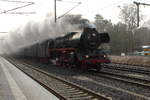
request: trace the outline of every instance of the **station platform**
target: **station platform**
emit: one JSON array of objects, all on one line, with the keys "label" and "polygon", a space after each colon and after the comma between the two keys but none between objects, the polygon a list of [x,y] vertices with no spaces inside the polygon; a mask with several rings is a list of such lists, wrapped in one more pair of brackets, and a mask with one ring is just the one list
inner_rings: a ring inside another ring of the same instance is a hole
[{"label": "station platform", "polygon": [[60,100],[56,96],[52,94],[48,91],[35,81],[33,80],[18,69],[13,65],[6,60],[2,57],[0,55],[0,100]]}]

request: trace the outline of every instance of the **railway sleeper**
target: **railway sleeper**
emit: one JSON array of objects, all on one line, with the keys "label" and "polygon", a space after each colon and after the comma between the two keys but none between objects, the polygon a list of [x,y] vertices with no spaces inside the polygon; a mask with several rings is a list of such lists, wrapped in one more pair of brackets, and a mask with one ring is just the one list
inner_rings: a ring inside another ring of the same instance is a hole
[{"label": "railway sleeper", "polygon": [[[79,90],[66,90],[70,93],[79,93]],[[82,93],[84,93],[83,91]]]},{"label": "railway sleeper", "polygon": [[[79,94],[75,92],[71,93],[72,92],[63,92],[60,94],[62,94],[67,97],[70,98],[74,98],[78,97],[82,98],[84,97],[88,97],[91,96],[86,93],[81,93],[83,94],[79,93]],[[92,95],[91,97],[93,97]]]},{"label": "railway sleeper", "polygon": [[78,94],[74,92],[73,93],[69,92],[68,93],[69,95],[78,96],[88,96],[88,94],[86,93]]},{"label": "railway sleeper", "polygon": [[[80,92],[78,91],[74,92],[76,91],[72,91],[68,92],[67,90],[68,95],[69,94],[80,95],[86,94],[84,92]],[[63,91],[58,91],[64,94],[65,93],[67,93]]]},{"label": "railway sleeper", "polygon": [[80,94],[86,94],[84,92],[78,91],[71,91],[68,93]]},{"label": "railway sleeper", "polygon": [[74,91],[78,92],[80,90],[73,88],[61,87],[56,87],[57,89],[70,91]]},{"label": "railway sleeper", "polygon": [[58,89],[59,92],[65,94],[63,93],[68,93],[70,95],[85,95],[86,94],[87,96],[87,93],[76,91],[72,91],[64,90],[66,91],[62,90],[61,91],[59,90]]},{"label": "railway sleeper", "polygon": [[73,99],[73,100],[77,99],[75,100],[91,100],[95,98],[92,96],[70,96],[69,98]]}]

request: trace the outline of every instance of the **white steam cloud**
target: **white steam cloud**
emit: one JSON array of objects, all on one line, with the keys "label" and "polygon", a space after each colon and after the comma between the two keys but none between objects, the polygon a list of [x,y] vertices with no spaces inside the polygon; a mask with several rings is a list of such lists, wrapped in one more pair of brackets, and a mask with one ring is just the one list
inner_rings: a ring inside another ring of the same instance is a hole
[{"label": "white steam cloud", "polygon": [[46,17],[43,21],[39,22],[29,22],[25,25],[18,28],[10,32],[3,42],[1,43],[1,47],[2,51],[0,52],[6,53],[10,53],[15,51],[19,49],[20,48],[30,45],[35,44],[33,43],[39,42],[45,40],[49,38],[54,38],[62,35],[70,31],[75,30],[78,28],[74,26],[68,23],[67,23],[62,19],[57,21],[57,23],[55,23],[53,18],[49,16],[46,16]]}]

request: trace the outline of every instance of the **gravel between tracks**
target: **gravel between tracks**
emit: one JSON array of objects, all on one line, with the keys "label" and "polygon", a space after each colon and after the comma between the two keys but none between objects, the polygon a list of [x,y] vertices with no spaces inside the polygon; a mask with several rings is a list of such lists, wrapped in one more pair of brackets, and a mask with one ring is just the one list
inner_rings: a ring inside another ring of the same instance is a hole
[{"label": "gravel between tracks", "polygon": [[[92,90],[100,93],[103,94],[108,97],[112,97],[113,99],[114,100],[148,100],[148,98],[143,96],[147,96],[150,97],[150,92],[149,94],[150,89],[145,89],[141,87],[133,86],[134,85],[124,83],[117,81],[106,79],[102,77],[95,76],[88,72],[82,72],[74,69],[70,69],[66,68],[58,67],[51,65],[47,65],[49,64],[43,65],[39,64],[42,69],[48,72],[60,77],[65,78],[65,79],[75,83]],[[141,98],[136,95],[136,93],[140,94],[146,99]],[[45,81],[44,80],[42,76],[38,75],[37,76]],[[124,92],[120,91],[122,90],[126,90]],[[29,69],[24,69],[27,70]],[[32,71],[31,73],[33,73]],[[117,88],[114,88],[115,87]]]}]

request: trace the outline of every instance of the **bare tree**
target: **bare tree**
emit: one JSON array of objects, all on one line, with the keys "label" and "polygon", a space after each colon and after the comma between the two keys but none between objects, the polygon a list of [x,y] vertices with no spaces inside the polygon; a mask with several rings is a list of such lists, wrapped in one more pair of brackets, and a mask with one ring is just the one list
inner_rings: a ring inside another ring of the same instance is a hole
[{"label": "bare tree", "polygon": [[[133,51],[135,43],[134,38],[134,30],[136,29],[137,23],[136,24],[137,20],[137,16],[136,18],[137,13],[137,9],[135,5],[131,4],[127,4],[129,5],[124,5],[122,9],[121,8],[120,16],[119,16],[123,24],[124,23],[126,26],[126,32],[127,30],[126,34],[127,33],[129,37],[128,36],[129,45],[128,43],[129,49],[128,51],[131,52]],[[142,15],[140,15],[140,20],[142,20]]]},{"label": "bare tree", "polygon": [[95,24],[99,32],[104,32],[105,31],[109,32],[112,27],[112,25],[111,20],[104,19],[103,16],[100,15],[100,14],[96,14],[98,15],[95,15],[95,20],[94,24]]},{"label": "bare tree", "polygon": [[127,26],[127,30],[130,31],[132,31],[135,27],[136,29],[136,24],[137,20],[136,15],[137,13],[136,6],[132,4],[127,4],[129,5],[124,5],[121,10],[119,18],[121,19],[122,23],[126,24]]}]

